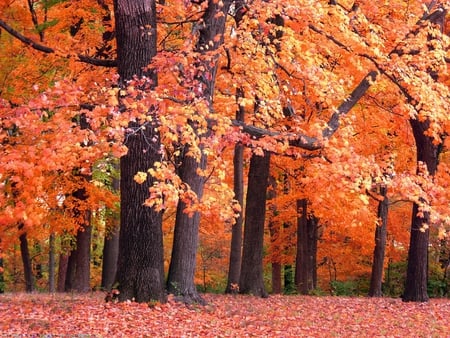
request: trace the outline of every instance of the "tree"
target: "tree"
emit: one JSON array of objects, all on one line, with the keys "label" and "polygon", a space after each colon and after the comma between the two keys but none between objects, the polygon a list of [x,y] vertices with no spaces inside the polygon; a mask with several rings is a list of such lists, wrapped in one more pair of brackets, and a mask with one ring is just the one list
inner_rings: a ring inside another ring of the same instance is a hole
[{"label": "tree", "polygon": [[373,256],[372,268],[369,293],[369,296],[374,297],[382,297],[382,286],[384,266],[385,248],[386,248],[387,232],[388,207],[389,201],[387,197],[387,188],[384,186],[380,186],[379,191],[380,199],[378,202],[378,223],[376,224],[375,237],[375,246]]},{"label": "tree", "polygon": [[317,220],[314,215],[308,214],[307,199],[297,200],[298,217],[297,218],[297,249],[295,275],[295,284],[299,293],[306,295],[316,288],[317,284],[317,274],[316,270],[317,260],[317,249],[318,231]]},{"label": "tree", "polygon": [[[144,172],[153,167],[155,162],[159,161],[161,157],[160,140],[158,129],[159,122],[155,111],[156,107],[149,105],[148,110],[149,121],[130,121],[125,138],[125,144],[128,149],[127,154],[121,158],[120,164],[121,182],[120,180],[121,205],[119,255],[117,270],[117,280],[120,292],[119,299],[124,300],[134,299],[138,302],[147,302],[151,300],[165,302],[163,252],[162,221],[162,212],[144,204],[149,194],[149,188],[153,185],[154,179],[149,177],[139,181],[135,180],[135,175]],[[137,1],[117,0],[114,7],[117,45],[117,56],[118,72],[120,76],[122,90],[127,90],[127,82],[136,79],[141,93],[152,90],[156,84],[156,73],[148,67],[156,52],[156,1]],[[122,95],[122,105],[127,99],[126,95]]]},{"label": "tree", "polygon": [[258,154],[253,154],[250,161],[250,165],[248,177],[248,187],[246,200],[243,245],[241,272],[239,284],[239,293],[250,294],[262,297],[267,297],[268,295],[264,285],[263,266],[263,248],[266,196],[269,177],[270,165],[270,153],[265,151],[262,155]]},{"label": "tree", "polygon": [[[167,283],[167,288],[169,292],[181,297],[187,303],[195,302],[203,303],[202,299],[198,294],[194,281],[196,262],[196,256],[198,244],[198,233],[200,218],[200,214],[197,210],[190,214],[187,207],[191,203],[196,201],[184,201],[180,199],[177,206],[173,247]],[[201,20],[201,26],[199,30],[199,35],[195,50],[200,56],[195,62],[197,70],[195,85],[200,87],[196,98],[204,101],[211,112],[218,64],[216,52],[223,43],[226,19],[232,0],[218,1],[209,0]],[[202,200],[205,178],[200,172],[206,169],[207,158],[200,139],[198,148],[200,153],[197,158],[192,156],[192,145],[185,144],[181,157],[181,161],[178,171],[181,180],[195,195],[197,201]],[[193,117],[189,122],[195,136],[201,139],[209,136],[200,134],[201,129]]]}]

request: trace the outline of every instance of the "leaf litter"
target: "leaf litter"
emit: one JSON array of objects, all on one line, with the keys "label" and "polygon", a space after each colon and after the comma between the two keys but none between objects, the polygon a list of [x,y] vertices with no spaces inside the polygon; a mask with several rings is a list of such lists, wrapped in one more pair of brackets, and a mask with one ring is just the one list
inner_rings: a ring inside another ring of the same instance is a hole
[{"label": "leaf litter", "polygon": [[75,294],[35,294],[11,293],[0,295],[0,336],[29,337],[225,337],[450,337],[450,299],[433,299],[426,303],[403,302],[399,299],[385,298],[360,298],[338,297],[289,296],[274,295],[266,299],[242,295],[224,295],[208,294],[204,295],[207,305],[186,305],[176,302],[170,296],[167,304],[152,303],[142,304],[132,302],[114,303],[104,301],[105,293],[96,292],[83,295]]}]

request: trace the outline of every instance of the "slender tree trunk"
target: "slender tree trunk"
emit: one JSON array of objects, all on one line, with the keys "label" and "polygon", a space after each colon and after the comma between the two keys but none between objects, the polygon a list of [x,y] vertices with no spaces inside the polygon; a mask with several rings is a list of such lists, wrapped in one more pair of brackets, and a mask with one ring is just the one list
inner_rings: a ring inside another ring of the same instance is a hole
[{"label": "slender tree trunk", "polygon": [[[113,215],[111,218],[107,233],[105,234],[104,241],[103,253],[102,268],[102,278],[101,285],[102,289],[110,292],[115,281],[117,269],[117,262],[119,251],[119,242],[120,220]],[[120,180],[114,177],[112,183],[112,188],[115,192],[119,192],[120,184]]]},{"label": "slender tree trunk", "polygon": [[2,253],[0,248],[0,294],[1,294],[5,292],[4,277],[4,267]]},{"label": "slender tree trunk", "polygon": [[[76,248],[71,251],[67,263],[64,291],[69,292],[73,291],[81,293],[90,291],[90,260],[91,238],[91,225],[85,225],[77,231],[76,240]],[[91,214],[87,210],[86,214]]]},{"label": "slender tree trunk", "polygon": [[[410,244],[408,252],[408,260],[407,273],[404,292],[402,297],[403,301],[427,302],[429,299],[427,291],[428,277],[428,256],[429,234],[429,228],[423,225],[430,225],[430,214],[426,211],[419,214],[419,206],[415,203],[413,206],[411,228]],[[416,119],[411,119],[410,122],[416,143],[417,155],[417,161],[426,165],[428,171],[431,176],[434,176],[437,170],[439,154],[439,147],[433,143],[432,139],[424,134],[429,127],[429,120],[422,122]]]},{"label": "slender tree trunk", "polygon": [[317,245],[318,233],[317,219],[312,215],[308,215],[307,204],[307,200],[305,199],[297,200],[298,219],[297,217],[297,252],[296,259],[295,282],[298,292],[305,295],[310,293],[316,287],[317,281]]},{"label": "slender tree trunk", "polygon": [[119,229],[117,226],[110,234],[106,234],[104,240],[103,256],[102,273],[102,278],[101,285],[102,289],[110,292],[112,288],[115,281],[117,269],[117,262],[119,251]]},{"label": "slender tree trunk", "polygon": [[[33,292],[34,290],[34,280],[32,270],[31,260],[28,245],[27,236],[26,232],[24,232],[19,236],[20,244],[20,248],[23,266],[24,272],[25,284],[25,288],[26,292]],[[19,225],[19,230],[24,227],[22,226],[24,225]]]},{"label": "slender tree trunk", "polygon": [[55,292],[55,234],[51,232],[49,239],[49,269],[48,271],[49,275],[48,279],[49,289],[50,294]]},{"label": "slender tree trunk", "polygon": [[[225,292],[226,293],[234,293],[238,291],[241,264],[242,250],[242,235],[244,191],[244,176],[243,161],[244,147],[242,143],[235,144],[233,161],[234,177],[234,190],[235,198],[239,203],[241,210],[232,228],[232,232],[230,254],[228,276],[227,286]],[[244,108],[240,105],[235,118],[240,121],[244,122]],[[236,98],[238,99],[244,95],[241,88],[236,90]]]},{"label": "slender tree trunk", "polygon": [[[161,159],[161,146],[158,128],[158,117],[153,113],[153,121],[146,124],[144,129],[138,122],[134,123],[130,122],[125,143],[128,149],[128,154],[120,159],[121,182],[120,180],[121,203],[119,254],[117,265],[117,280],[120,292],[119,300],[123,301],[133,299],[138,302],[147,302],[151,300],[166,302],[164,286],[163,238],[162,227],[162,214],[153,208],[147,207],[144,204],[154,180],[150,177],[140,185],[134,181],[134,175],[139,171],[145,172]],[[152,90],[157,83],[157,75],[150,69],[145,69],[156,54],[156,0],[115,0],[114,3],[117,49],[118,72],[120,76],[122,87],[126,87],[126,81],[131,80],[135,76],[139,78],[146,76],[149,82],[143,86],[140,90]],[[149,107],[149,113],[152,114],[153,107]]]},{"label": "slender tree trunk", "polygon": [[376,225],[375,234],[375,245],[373,259],[371,278],[369,292],[369,297],[382,297],[382,283],[384,267],[385,250],[386,246],[387,232],[387,228],[388,206],[387,190],[386,186],[380,186],[380,194],[383,199],[379,201],[378,210],[378,219],[379,223]]},{"label": "slender tree trunk", "polygon": [[58,276],[57,287],[56,291],[59,292],[65,292],[66,286],[66,280],[68,267],[69,259],[69,255],[64,253],[61,253],[59,257]]},{"label": "slender tree trunk", "polygon": [[266,197],[270,167],[270,153],[265,151],[264,156],[260,156],[253,154],[250,161],[250,165],[248,177],[248,185],[245,214],[246,216],[244,230],[243,251],[240,281],[239,285],[241,293],[264,297],[268,296],[264,286],[263,269],[263,247],[264,229],[266,206]]},{"label": "slender tree trunk", "polygon": [[[87,225],[78,231],[77,236],[77,247],[74,253],[75,255],[75,275],[73,281],[72,287],[74,291],[82,293],[90,291],[90,260],[91,256],[90,252],[91,248],[91,241],[92,227],[89,225]],[[88,210],[85,217],[90,218],[90,213]]]},{"label": "slender tree trunk", "polygon": [[[194,282],[196,265],[196,257],[199,239],[198,235],[200,218],[199,212],[189,215],[185,213],[186,203],[180,200],[177,207],[172,254],[168,277],[167,286],[168,292],[176,295],[178,300],[188,303],[194,302],[203,304],[205,302],[198,293]],[[182,181],[186,183],[196,194],[199,201],[203,194],[204,178],[197,173],[198,168],[204,169],[206,165],[206,156],[202,155],[199,163],[192,156],[183,156],[183,162],[180,168],[179,175]]]},{"label": "slender tree trunk", "polygon": [[[200,220],[200,216],[197,212],[191,215],[184,212],[186,205],[183,201],[179,201],[177,208],[171,264],[170,262],[167,286],[168,292],[178,295],[179,299],[187,303],[197,302],[204,303],[204,301],[197,292],[194,281],[196,264],[196,257],[198,242],[198,232]],[[202,84],[202,93],[197,96],[209,103],[209,108],[212,109],[212,104],[218,63],[217,54],[211,55],[207,53],[218,49],[223,43],[223,36],[225,29],[226,17],[232,1],[228,0],[222,1],[209,0],[202,18],[202,24],[199,30],[199,36],[196,51],[202,55],[195,61],[198,68],[197,80]],[[206,168],[206,155],[202,153],[201,157],[198,161],[190,156],[186,156],[189,145],[185,145],[185,149],[179,170],[182,181],[187,184],[200,201],[203,194],[205,179],[199,175],[198,170]],[[196,125],[192,121],[191,126],[199,138],[207,136],[198,134]]]}]

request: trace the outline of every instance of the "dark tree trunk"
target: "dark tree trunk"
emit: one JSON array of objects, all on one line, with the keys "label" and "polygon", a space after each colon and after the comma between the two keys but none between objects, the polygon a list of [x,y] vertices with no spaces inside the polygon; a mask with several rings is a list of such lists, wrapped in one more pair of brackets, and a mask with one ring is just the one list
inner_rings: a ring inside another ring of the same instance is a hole
[{"label": "dark tree trunk", "polygon": [[[19,237],[20,243],[20,247],[21,255],[23,266],[24,271],[25,287],[26,292],[33,292],[34,290],[34,280],[33,275],[30,255],[28,245],[27,236],[26,232],[23,232]],[[23,228],[23,225],[19,225],[19,230]]]},{"label": "dark tree trunk", "polygon": [[[243,210],[242,208],[232,228],[232,234],[231,241],[229,265],[227,286],[225,292],[226,293],[234,293],[238,291],[241,264],[242,250],[242,234],[243,214]],[[239,204],[243,209],[244,195],[244,176],[243,161],[244,148],[243,144],[239,143],[235,145],[233,161],[234,177],[234,190],[235,198],[239,203]],[[236,114],[236,119],[240,121],[244,122],[244,108],[240,106]],[[238,89],[236,95],[237,99],[243,96],[242,89]]]},{"label": "dark tree trunk", "polygon": [[110,233],[105,235],[104,242],[103,254],[102,267],[102,277],[101,286],[103,290],[110,291],[115,283],[117,268],[117,262],[119,251],[119,228],[117,227]]},{"label": "dark tree trunk", "polygon": [[[91,256],[90,252],[91,246],[91,241],[92,227],[88,225],[78,230],[76,239],[77,245],[75,252],[71,252],[75,255],[75,275],[73,280],[72,289],[77,292],[89,292],[91,288],[90,287],[90,260]],[[86,217],[90,217],[90,212],[85,212],[87,213]]]},{"label": "dark tree trunk", "polygon": [[[204,303],[204,301],[198,293],[194,282],[196,265],[196,255],[199,241],[198,234],[200,218],[199,212],[195,212],[192,216],[185,213],[186,203],[180,200],[177,207],[172,254],[168,277],[167,286],[168,292],[176,295],[178,300],[188,303]],[[180,168],[179,175],[182,181],[186,183],[196,194],[199,200],[202,198],[204,182],[204,178],[198,174],[197,168],[205,169],[206,163],[206,157],[202,154],[200,164],[192,156],[183,156],[183,162]]]},{"label": "dark tree trunk", "polygon": [[[157,117],[153,116],[153,122],[147,123],[144,129],[138,122],[134,123],[130,122],[125,144],[128,148],[128,154],[122,157],[120,163],[121,179],[120,184],[121,204],[119,254],[117,265],[117,280],[120,292],[119,300],[123,301],[133,299],[138,302],[147,302],[153,299],[165,303],[163,249],[162,214],[153,208],[146,207],[144,203],[149,194],[149,187],[155,182],[150,176],[142,185],[134,181],[134,175],[139,171],[145,172],[161,159]],[[126,86],[126,81],[130,80],[135,76],[139,78],[146,76],[150,82],[140,90],[151,90],[156,84],[157,78],[155,73],[146,68],[156,54],[156,0],[115,0],[114,4],[117,46],[118,72],[120,76],[122,88]],[[150,113],[153,107],[149,107]]]},{"label": "dark tree trunk", "polygon": [[[204,301],[197,292],[194,281],[198,240],[198,232],[200,220],[200,214],[190,215],[184,212],[186,205],[183,201],[179,201],[177,208],[172,254],[167,283],[168,292],[178,295],[179,299],[187,303],[197,302],[204,303]],[[203,15],[199,31],[199,39],[195,50],[202,55],[196,61],[198,72],[196,79],[203,85],[202,92],[197,98],[207,100],[211,109],[217,70],[217,55],[210,56],[207,51],[215,51],[222,45],[225,28],[225,23],[231,0],[220,1],[208,0],[208,5]],[[206,169],[206,155],[202,154],[199,160],[186,156],[190,145],[185,145],[185,150],[182,157],[179,171],[181,180],[187,184],[200,200],[203,194],[205,178],[198,174],[198,169]],[[196,123],[191,123],[193,130],[197,133]],[[208,135],[196,135],[200,138]]]},{"label": "dark tree trunk", "polygon": [[5,292],[4,277],[4,267],[2,255],[0,249],[0,294],[1,294]]},{"label": "dark tree trunk", "polygon": [[270,152],[265,152],[264,156],[258,156],[253,154],[250,161],[250,165],[248,177],[248,185],[246,201],[243,249],[241,272],[239,287],[242,294],[252,294],[256,296],[267,297],[268,295],[265,289],[263,275],[263,245],[264,229],[266,206],[266,197],[270,167]]},{"label": "dark tree trunk", "polygon": [[[65,280],[65,284],[64,291],[68,292],[73,291],[82,293],[90,291],[90,258],[91,236],[91,225],[87,225],[77,230],[76,243],[76,248],[72,250],[68,259]],[[85,213],[90,214],[90,211]],[[86,217],[90,217],[87,214]]]},{"label": "dark tree trunk", "polygon": [[[419,214],[419,206],[414,203],[412,214],[410,244],[408,252],[408,260],[407,273],[404,292],[402,298],[405,301],[425,302],[429,300],[427,291],[428,275],[428,255],[429,233],[429,228],[423,228],[424,224],[430,225],[430,216],[429,212],[424,212]],[[437,170],[439,154],[439,147],[433,143],[432,139],[424,134],[429,127],[429,121],[420,122],[418,119],[411,119],[410,122],[413,132],[416,144],[417,156],[417,161],[425,164],[430,175],[434,176]]]},{"label": "dark tree trunk", "polygon": [[312,215],[308,215],[307,204],[307,200],[305,199],[297,200],[298,219],[297,217],[297,252],[296,259],[295,282],[297,290],[300,294],[308,294],[316,288],[317,280],[317,245],[318,233],[317,219]]},{"label": "dark tree trunk", "polygon": [[382,282],[384,267],[385,250],[386,246],[387,234],[388,201],[387,194],[387,189],[385,186],[381,186],[379,192],[383,199],[379,201],[378,210],[378,218],[379,224],[376,225],[375,234],[375,244],[371,276],[370,286],[368,295],[371,297],[382,297]]},{"label": "dark tree trunk", "polygon": [[49,269],[48,271],[49,275],[48,279],[49,289],[50,294],[55,292],[55,234],[51,232],[49,239]]},{"label": "dark tree trunk", "polygon": [[61,253],[59,257],[58,276],[57,287],[56,291],[59,292],[64,292],[66,288],[66,279],[68,268],[69,259],[69,255],[64,253]]},{"label": "dark tree trunk", "polygon": [[[119,251],[119,241],[120,221],[114,214],[111,218],[107,233],[105,234],[104,241],[103,253],[102,266],[102,278],[101,285],[102,289],[110,292],[115,282],[117,269],[117,262]],[[112,188],[115,192],[119,192],[120,184],[120,180],[113,177]]]},{"label": "dark tree trunk", "polygon": [[[271,253],[271,261],[272,273],[271,277],[272,293],[275,294],[282,294],[282,266],[280,261],[280,257],[283,251],[280,246],[280,226],[279,222],[275,222],[272,218],[279,214],[275,204],[272,204],[269,208],[271,212],[270,215],[268,225],[270,235]],[[275,177],[271,176],[269,178],[269,185],[270,187],[267,193],[267,200],[271,200],[275,198],[277,194],[277,185]]]}]

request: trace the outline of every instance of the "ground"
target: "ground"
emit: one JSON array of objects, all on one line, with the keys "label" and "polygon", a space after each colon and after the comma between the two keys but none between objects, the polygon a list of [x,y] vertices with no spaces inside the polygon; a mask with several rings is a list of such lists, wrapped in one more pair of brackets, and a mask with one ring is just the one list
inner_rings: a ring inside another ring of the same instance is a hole
[{"label": "ground", "polygon": [[295,296],[270,296],[267,300],[250,296],[204,294],[209,304],[205,306],[187,306],[174,302],[170,296],[167,304],[150,303],[146,304],[104,302],[105,294],[98,292],[84,295],[70,294],[20,294],[11,293],[0,295],[0,336],[53,337],[124,337],[403,337],[450,337],[450,299],[434,299],[427,303],[404,303],[400,299],[384,298],[377,299],[365,298]]}]

